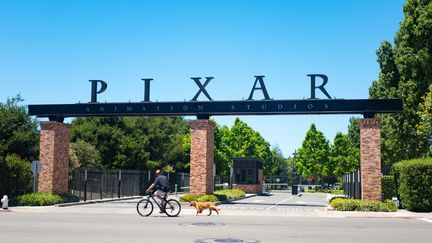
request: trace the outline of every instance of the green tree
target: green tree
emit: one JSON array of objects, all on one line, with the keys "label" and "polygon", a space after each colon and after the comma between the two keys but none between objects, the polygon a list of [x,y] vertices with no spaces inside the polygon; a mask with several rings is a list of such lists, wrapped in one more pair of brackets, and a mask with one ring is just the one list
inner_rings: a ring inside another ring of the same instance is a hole
[{"label": "green tree", "polygon": [[78,142],[72,143],[70,144],[69,155],[69,164],[71,169],[77,168],[80,167],[90,167],[101,168],[102,166],[101,161],[101,157],[99,151],[92,145],[84,141],[80,140],[76,141]]},{"label": "green tree", "polygon": [[297,170],[296,172],[294,158],[292,157],[290,157],[286,159],[287,166],[288,184],[291,185],[296,184]]},{"label": "green tree", "polygon": [[33,187],[32,186],[33,178],[32,173],[30,170],[30,162],[22,159],[15,154],[9,154],[4,158],[0,158],[0,191],[2,195],[16,196],[21,195],[27,193],[31,191]]},{"label": "green tree", "polygon": [[331,165],[332,169],[330,174],[332,174],[337,177],[340,177],[346,174],[353,172],[357,170],[360,162],[359,149],[350,141],[350,137],[339,132],[335,136],[333,144],[331,147],[331,153],[330,157]]},{"label": "green tree", "polygon": [[275,146],[271,149],[272,167],[269,172],[273,175],[287,175],[288,177],[289,171],[289,166],[288,161],[285,157],[284,159],[281,149],[277,146]]},{"label": "green tree", "polygon": [[354,146],[358,148],[360,148],[360,133],[359,120],[361,119],[354,117],[349,118],[348,135],[349,139]]},{"label": "green tree", "polygon": [[224,141],[226,143],[230,158],[236,157],[240,157],[259,158],[263,160],[264,174],[267,175],[271,175],[273,171],[274,167],[271,153],[270,149],[270,145],[259,133],[255,131],[244,122],[237,118],[236,117],[234,124],[230,129],[228,135]]},{"label": "green tree", "polygon": [[183,118],[175,117],[110,117],[106,118],[78,118],[72,122],[71,139],[74,142],[82,140],[92,145],[100,152],[102,165],[106,168],[139,169],[148,169],[161,168],[169,165],[176,169],[184,170],[188,164],[187,157],[184,153],[184,137],[189,133],[189,125]]},{"label": "green tree", "polygon": [[301,148],[299,148],[295,159],[296,171],[304,177],[312,177],[316,184],[318,178],[327,176],[332,169],[329,158],[330,150],[329,142],[324,136],[322,132],[317,130],[315,124],[312,124],[310,128],[307,132]]},{"label": "green tree", "polygon": [[7,194],[11,196],[16,196],[28,192],[32,187],[32,178],[30,170],[30,161],[37,159],[39,147],[39,135],[37,129],[38,123],[28,115],[25,107],[19,104],[23,100],[19,94],[16,97],[8,99],[6,103],[0,103],[0,195]]},{"label": "green tree", "polygon": [[106,117],[102,118],[93,117],[89,118],[78,118],[72,121],[71,134],[71,142],[76,142],[80,140],[84,141],[94,146],[99,152],[101,156],[101,163],[104,168],[117,168],[116,157],[120,150],[121,146],[121,139],[125,136],[124,131],[126,126],[122,117]]},{"label": "green tree", "polygon": [[19,104],[23,101],[22,96],[18,95],[16,97],[7,99],[6,103],[0,103],[0,157],[6,158],[5,157],[10,154],[14,154],[25,160],[30,161],[38,158],[39,148],[39,133],[37,129],[38,125],[37,121],[31,118],[28,114],[25,107]]},{"label": "green tree", "polygon": [[381,134],[382,136],[382,154],[384,165],[390,165],[401,160],[419,157],[425,155],[428,151],[428,143],[427,132],[423,133],[419,133],[417,128],[421,119],[418,111],[430,84],[432,84],[432,40],[432,2],[429,0],[408,0],[403,8],[405,16],[395,37],[395,41],[394,48],[388,40],[383,42],[377,52],[378,60],[381,70],[378,80],[373,82],[369,90],[369,94],[370,98],[378,99],[387,98],[399,98],[403,100],[403,112],[396,115],[380,115],[382,122]]},{"label": "green tree", "polygon": [[214,153],[214,160],[216,167],[216,171],[217,175],[228,176],[230,171],[231,161],[229,143],[228,144],[229,134],[230,130],[225,126],[219,126],[215,121],[215,130]]},{"label": "green tree", "polygon": [[431,147],[432,137],[432,84],[429,88],[429,91],[423,99],[423,101],[420,105],[420,111],[419,109],[418,114],[420,117],[420,122],[417,126],[417,133],[422,137],[426,137],[429,142],[429,147],[428,156],[432,155]]}]

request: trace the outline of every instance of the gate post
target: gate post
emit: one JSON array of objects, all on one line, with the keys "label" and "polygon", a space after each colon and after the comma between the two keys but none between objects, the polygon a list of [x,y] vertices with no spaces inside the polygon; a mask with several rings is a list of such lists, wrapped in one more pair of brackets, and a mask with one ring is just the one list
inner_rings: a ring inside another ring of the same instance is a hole
[{"label": "gate post", "polygon": [[203,194],[209,194],[213,193],[214,187],[213,171],[214,153],[214,124],[209,120],[190,120],[191,130],[191,138],[190,161],[190,194],[196,195]]},{"label": "gate post", "polygon": [[60,193],[68,193],[68,166],[69,146],[70,132],[69,134],[70,125],[59,122],[50,121],[48,122],[41,122],[40,125],[41,129],[40,134],[40,153],[39,158],[42,165],[42,169],[39,178],[39,192]]},{"label": "gate post", "polygon": [[361,200],[377,200],[381,201],[381,154],[380,131],[380,120],[376,118],[366,118],[364,119],[360,119],[359,123],[360,127],[360,155],[361,167],[360,165],[361,173]]}]

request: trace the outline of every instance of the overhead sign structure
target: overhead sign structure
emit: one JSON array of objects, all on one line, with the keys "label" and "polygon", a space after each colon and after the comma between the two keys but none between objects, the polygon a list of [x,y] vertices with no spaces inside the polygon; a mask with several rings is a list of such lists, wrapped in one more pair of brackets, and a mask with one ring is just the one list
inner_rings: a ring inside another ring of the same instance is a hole
[{"label": "overhead sign structure", "polygon": [[[87,103],[67,104],[35,105],[29,105],[29,114],[41,117],[48,117],[50,120],[62,122],[65,117],[98,116],[165,116],[169,115],[178,116],[196,116],[200,119],[207,119],[211,116],[218,115],[266,115],[289,114],[361,114],[367,117],[372,117],[376,114],[381,113],[394,113],[402,111],[402,101],[399,99],[332,99],[325,87],[328,81],[328,77],[323,74],[309,74],[311,85],[311,91],[310,98],[299,100],[277,100],[271,99],[264,82],[264,76],[255,76],[255,80],[248,99],[239,101],[214,101],[206,89],[213,77],[206,77],[203,85],[200,78],[191,78],[197,85],[199,89],[190,101],[170,102],[158,102],[150,101],[150,82],[154,79],[141,79],[145,82],[144,91],[144,101],[140,102],[108,103],[103,103],[97,102],[97,95],[105,91],[108,86],[106,82],[101,80],[90,80],[91,84],[91,102]],[[253,98],[255,91],[261,91],[264,99],[260,100],[254,100]],[[316,93],[317,89],[329,99],[316,99]],[[209,101],[198,101],[198,97],[203,94]],[[322,79],[322,83],[317,85],[317,78]],[[101,85],[98,91],[98,84]]]}]

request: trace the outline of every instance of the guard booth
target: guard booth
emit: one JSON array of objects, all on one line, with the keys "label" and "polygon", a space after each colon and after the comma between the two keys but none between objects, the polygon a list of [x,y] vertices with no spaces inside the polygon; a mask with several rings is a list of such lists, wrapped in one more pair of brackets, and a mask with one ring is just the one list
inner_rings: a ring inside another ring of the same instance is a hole
[{"label": "guard booth", "polygon": [[255,158],[232,158],[233,165],[232,170],[232,189],[240,189],[248,193],[262,193],[263,183],[264,183],[263,174],[263,163],[261,159]]}]

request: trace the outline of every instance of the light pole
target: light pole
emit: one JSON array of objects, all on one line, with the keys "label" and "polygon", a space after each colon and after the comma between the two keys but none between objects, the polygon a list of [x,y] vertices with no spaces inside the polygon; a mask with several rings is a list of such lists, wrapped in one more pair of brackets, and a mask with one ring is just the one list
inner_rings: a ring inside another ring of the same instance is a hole
[{"label": "light pole", "polygon": [[[293,162],[295,166],[295,160],[297,153],[297,151],[295,150],[292,155],[293,155]],[[299,173],[295,170],[297,175],[299,176],[299,186],[301,183],[301,177],[300,173]]]}]

